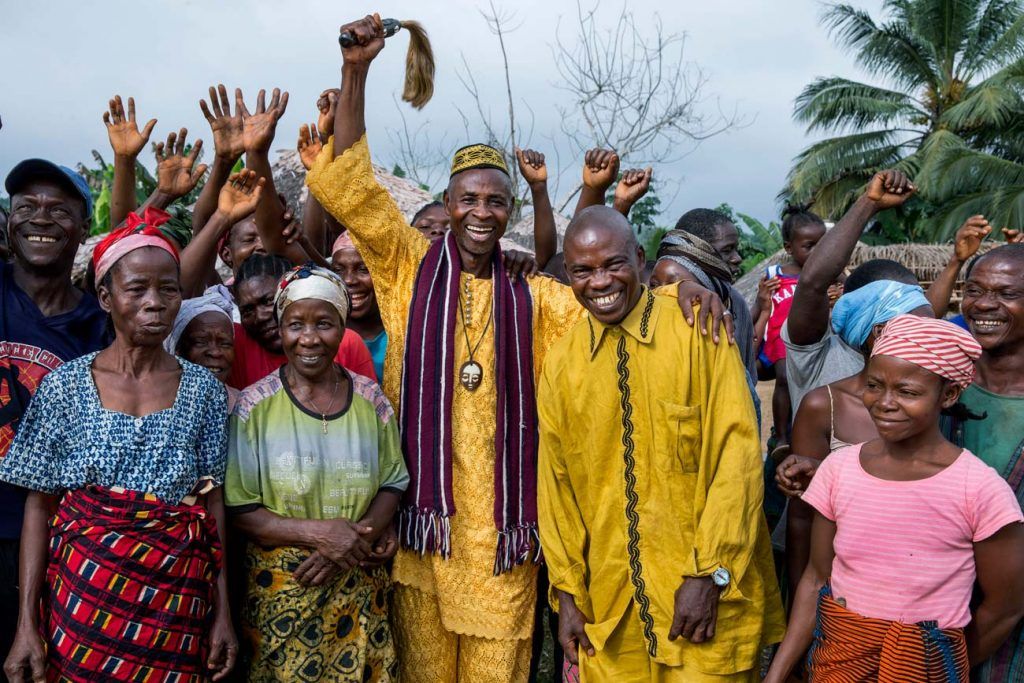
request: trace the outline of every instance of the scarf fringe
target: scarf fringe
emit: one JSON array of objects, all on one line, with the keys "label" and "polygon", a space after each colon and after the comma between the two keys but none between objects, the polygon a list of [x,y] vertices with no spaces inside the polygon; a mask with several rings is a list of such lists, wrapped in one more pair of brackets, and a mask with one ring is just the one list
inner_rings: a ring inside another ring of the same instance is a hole
[{"label": "scarf fringe", "polygon": [[497,576],[503,573],[511,571],[514,567],[524,564],[532,558],[532,564],[540,564],[543,560],[537,524],[529,524],[498,532],[498,542],[493,574]]},{"label": "scarf fringe", "polygon": [[449,559],[451,552],[451,536],[450,517],[443,515],[440,511],[427,509],[418,509],[414,507],[407,507],[400,510],[398,514],[398,532],[402,547],[418,552],[422,556],[428,554],[439,554],[445,559]]}]

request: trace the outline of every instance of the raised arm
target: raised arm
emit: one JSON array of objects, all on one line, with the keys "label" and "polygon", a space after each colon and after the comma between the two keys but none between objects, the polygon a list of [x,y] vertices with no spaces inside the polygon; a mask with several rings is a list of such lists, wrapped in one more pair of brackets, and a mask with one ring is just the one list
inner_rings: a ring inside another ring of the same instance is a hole
[{"label": "raised arm", "polygon": [[334,156],[339,157],[365,134],[365,89],[370,64],[383,48],[385,43],[382,22],[378,13],[363,19],[343,26],[341,30],[353,36],[355,42],[352,46],[342,49],[343,59],[341,87],[339,92],[334,125]]},{"label": "raised arm", "polygon": [[534,225],[535,259],[538,268],[543,269],[557,250],[557,236],[554,215],[547,187],[548,174],[543,154],[534,150],[522,150],[516,147],[515,152],[521,174],[530,187],[532,201],[534,208]]},{"label": "raised arm", "polygon": [[828,290],[848,264],[854,249],[867,223],[879,212],[903,204],[916,189],[904,173],[896,170],[887,170],[875,174],[869,182],[865,192],[818,244],[803,267],[800,277],[800,285],[795,292],[787,324],[789,339],[792,344],[801,346],[814,344],[824,337],[829,324],[829,305]]},{"label": "raised arm", "polygon": [[134,99],[129,96],[127,114],[119,94],[109,101],[109,111],[103,114],[103,119],[114,156],[114,179],[111,193],[110,224],[112,229],[118,226],[137,205],[136,190],[136,161],[139,154],[149,139],[157,120],[151,118],[140,133],[137,125]]},{"label": "raised arm", "polygon": [[240,89],[235,90],[236,106],[241,113],[243,124],[243,144],[246,156],[246,166],[267,181],[255,213],[256,224],[263,246],[271,253],[283,256],[294,263],[300,263],[306,260],[306,253],[295,244],[288,244],[282,234],[286,224],[284,218],[286,208],[279,198],[274,183],[272,170],[269,159],[269,150],[274,138],[277,124],[286,109],[289,95],[277,88],[272,91],[269,106],[266,101],[266,91],[261,89],[258,93],[254,110],[251,114],[246,106]]},{"label": "raised arm", "polygon": [[595,148],[586,152],[583,169],[583,182],[574,215],[578,214],[581,210],[589,206],[604,204],[607,190],[615,180],[618,174],[619,164],[619,157],[614,151]]},{"label": "raised arm", "polygon": [[219,84],[216,89],[210,85],[209,92],[210,105],[202,98],[199,103],[204,116],[210,125],[215,149],[215,156],[210,175],[207,179],[193,210],[193,231],[196,235],[202,230],[209,218],[216,210],[221,189],[228,180],[232,170],[244,151],[243,138],[243,122],[238,108],[232,116],[227,90],[223,84]]},{"label": "raised arm", "polygon": [[218,243],[231,226],[253,213],[265,185],[264,178],[257,178],[255,171],[245,169],[239,173],[231,175],[219,194],[217,208],[207,221],[207,225],[188,245],[183,251],[181,257],[181,284],[184,297],[200,296],[215,268]]},{"label": "raised arm", "polygon": [[967,219],[955,235],[953,251],[947,264],[925,293],[937,318],[943,318],[947,312],[955,284],[965,263],[976,254],[984,238],[992,232],[992,228],[983,215],[976,215]]},{"label": "raised arm", "polygon": [[[302,225],[302,232],[307,240],[329,259],[331,254],[327,253],[331,247],[325,239],[325,213],[319,202],[313,194],[309,193],[303,208]],[[312,167],[323,148],[323,135],[316,124],[303,124],[300,128],[297,149],[302,163],[307,173]]]},{"label": "raised arm", "polygon": [[615,190],[613,202],[614,208],[628,218],[629,212],[635,203],[641,199],[649,191],[653,170],[650,166],[645,169],[630,169],[624,172]]}]

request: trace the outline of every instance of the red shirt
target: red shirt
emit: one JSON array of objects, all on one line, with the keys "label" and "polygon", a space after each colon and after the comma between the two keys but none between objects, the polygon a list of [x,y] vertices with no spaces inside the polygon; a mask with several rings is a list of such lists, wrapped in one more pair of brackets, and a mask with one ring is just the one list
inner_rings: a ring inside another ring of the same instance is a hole
[{"label": "red shirt", "polygon": [[[236,323],[234,327],[235,335],[234,339],[235,359],[228,385],[241,390],[265,377],[285,364],[286,358],[284,354],[278,354],[267,351],[248,335],[242,326]],[[375,371],[371,355],[360,335],[347,328],[335,359],[342,366],[350,371],[376,381]]]}]

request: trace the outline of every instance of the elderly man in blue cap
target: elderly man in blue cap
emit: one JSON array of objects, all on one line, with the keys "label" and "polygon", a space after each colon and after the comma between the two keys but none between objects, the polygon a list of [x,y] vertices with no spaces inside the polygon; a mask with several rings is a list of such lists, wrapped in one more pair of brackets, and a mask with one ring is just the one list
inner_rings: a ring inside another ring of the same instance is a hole
[{"label": "elderly man in blue cap", "polygon": [[[63,363],[103,347],[106,336],[106,316],[94,297],[73,287],[71,274],[77,250],[88,234],[92,210],[91,192],[82,176],[67,168],[45,160],[31,159],[19,163],[8,175],[4,184],[11,199],[7,230],[11,262],[0,262],[0,458],[5,456],[33,395],[46,374]],[[18,554],[25,496],[22,490],[0,484],[0,657],[6,657],[13,641],[18,613]]]}]

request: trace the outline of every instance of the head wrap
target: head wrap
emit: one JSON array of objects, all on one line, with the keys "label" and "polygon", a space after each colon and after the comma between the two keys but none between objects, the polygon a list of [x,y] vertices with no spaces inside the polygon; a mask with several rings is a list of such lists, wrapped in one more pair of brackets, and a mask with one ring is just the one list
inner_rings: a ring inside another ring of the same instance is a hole
[{"label": "head wrap", "polygon": [[877,280],[840,297],[833,309],[831,322],[833,330],[851,347],[860,349],[867,340],[874,326],[883,323],[921,307],[930,305],[921,287],[888,280]]},{"label": "head wrap", "polygon": [[888,322],[873,347],[872,356],[885,355],[906,360],[965,388],[973,381],[975,374],[974,361],[981,357],[982,349],[978,342],[967,332],[949,321],[925,318],[911,315],[901,315]]},{"label": "head wrap", "polygon": [[288,305],[302,299],[315,299],[327,302],[333,305],[339,313],[342,325],[345,325],[350,309],[350,296],[347,288],[341,278],[332,271],[309,263],[290,270],[282,279],[275,300],[275,316],[280,319]]},{"label": "head wrap", "polygon": [[334,243],[331,250],[331,255],[342,249],[348,248],[355,249],[356,248],[349,235],[347,230],[341,233]]},{"label": "head wrap", "polygon": [[197,317],[208,312],[214,312],[222,314],[231,322],[233,309],[233,300],[229,290],[223,285],[213,285],[200,296],[184,300],[174,321],[169,335],[164,342],[164,348],[170,353],[175,354],[180,340],[189,324]]},{"label": "head wrap", "polygon": [[473,144],[461,148],[455,152],[452,163],[450,177],[467,170],[475,169],[490,168],[498,170],[510,176],[508,167],[502,153],[493,147],[483,144]]},{"label": "head wrap", "polygon": [[132,211],[126,219],[124,227],[113,231],[96,245],[92,258],[95,271],[95,279],[97,283],[101,282],[108,271],[118,260],[132,251],[144,247],[157,247],[171,254],[175,261],[180,262],[177,250],[160,227],[171,218],[166,212],[152,207],[146,207],[142,217]]},{"label": "head wrap", "polygon": [[674,229],[667,232],[660,242],[658,252],[658,261],[665,259],[677,263],[685,268],[707,289],[716,293],[725,305],[732,311],[730,291],[728,286],[733,280],[732,272],[728,265],[711,245],[701,238],[679,229]]}]

